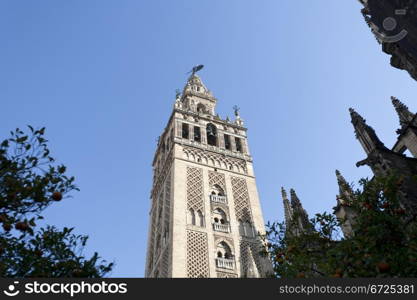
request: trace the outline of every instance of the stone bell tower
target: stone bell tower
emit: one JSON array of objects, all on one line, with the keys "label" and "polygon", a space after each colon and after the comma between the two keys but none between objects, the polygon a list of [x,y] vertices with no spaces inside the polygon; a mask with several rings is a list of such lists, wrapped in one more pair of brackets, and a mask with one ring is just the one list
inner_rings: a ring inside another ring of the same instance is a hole
[{"label": "stone bell tower", "polygon": [[262,246],[258,233],[264,234],[264,224],[254,175],[252,158],[249,152],[245,127],[235,106],[235,120],[221,119],[215,111],[217,100],[201,81],[194,68],[182,92],[178,92],[170,118],[159,139],[153,162],[153,184],[151,194],[151,204],[145,277],[218,277],[225,278],[248,277],[263,277],[273,270],[269,260],[260,254]]}]

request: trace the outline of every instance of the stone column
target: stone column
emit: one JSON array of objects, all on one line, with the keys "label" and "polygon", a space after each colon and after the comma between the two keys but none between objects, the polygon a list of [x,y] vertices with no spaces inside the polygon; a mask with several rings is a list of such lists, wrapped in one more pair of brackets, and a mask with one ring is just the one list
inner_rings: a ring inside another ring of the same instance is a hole
[{"label": "stone column", "polygon": [[224,133],[222,132],[218,132],[218,144],[221,149],[225,149],[224,137]]},{"label": "stone column", "polygon": [[206,127],[201,126],[203,127],[199,128],[201,129],[201,143],[203,144],[207,144],[206,133]]},{"label": "stone column", "polygon": [[182,138],[182,122],[180,121],[176,121],[176,136],[180,138]]}]

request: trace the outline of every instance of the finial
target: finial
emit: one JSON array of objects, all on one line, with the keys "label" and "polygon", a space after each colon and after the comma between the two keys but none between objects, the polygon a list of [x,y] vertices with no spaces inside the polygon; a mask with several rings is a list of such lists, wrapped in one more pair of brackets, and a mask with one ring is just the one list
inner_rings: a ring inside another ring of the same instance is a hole
[{"label": "finial", "polygon": [[341,185],[341,184],[345,186],[348,186],[348,184],[343,176],[340,171],[336,169],[335,173],[336,173],[337,180],[339,185]]},{"label": "finial", "polygon": [[402,128],[406,127],[413,119],[414,118],[414,114],[409,111],[408,107],[404,104],[397,98],[393,96],[391,96],[392,103],[398,115],[400,120],[400,124]]},{"label": "finial", "polygon": [[352,108],[349,108],[349,111],[351,116],[352,122],[357,121],[359,121],[365,123],[366,121],[365,119]]},{"label": "finial", "polygon": [[396,109],[407,109],[408,111],[408,107],[402,103],[399,99],[393,96],[391,96],[391,99],[392,103]]},{"label": "finial", "polygon": [[285,187],[281,187],[281,190],[282,198],[285,199],[287,198],[287,194],[284,188]]},{"label": "finial", "polygon": [[362,124],[361,127],[369,129],[371,132],[372,130],[372,135],[374,135],[376,136],[372,138],[377,138],[375,133],[372,127],[366,124],[366,120],[358,113],[352,108],[349,108],[349,110],[351,117],[351,123],[354,125],[355,129],[359,122],[360,123]]},{"label": "finial", "polygon": [[296,194],[295,190],[291,188],[290,190],[291,202],[294,208],[296,206],[301,206],[301,203]]}]

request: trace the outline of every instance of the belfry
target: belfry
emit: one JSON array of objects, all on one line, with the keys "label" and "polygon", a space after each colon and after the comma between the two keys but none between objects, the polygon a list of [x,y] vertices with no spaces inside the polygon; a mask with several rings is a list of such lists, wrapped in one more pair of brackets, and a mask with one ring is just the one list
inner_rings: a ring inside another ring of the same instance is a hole
[{"label": "belfry", "polygon": [[182,92],[177,94],[169,120],[159,139],[153,162],[153,184],[151,194],[151,204],[145,277],[214,278],[263,277],[273,270],[269,260],[260,254],[262,244],[259,234],[264,234],[264,225],[253,168],[253,162],[249,151],[246,132],[238,108],[234,106],[235,114],[234,120],[220,118],[215,111],[217,100],[195,73],[203,67],[201,65],[194,68]]}]

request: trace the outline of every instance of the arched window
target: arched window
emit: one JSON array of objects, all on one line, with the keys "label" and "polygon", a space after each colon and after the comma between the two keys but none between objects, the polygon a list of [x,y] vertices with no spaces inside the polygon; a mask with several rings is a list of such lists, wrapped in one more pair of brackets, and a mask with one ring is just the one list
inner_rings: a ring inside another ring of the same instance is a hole
[{"label": "arched window", "polygon": [[213,212],[213,219],[215,223],[225,224],[229,223],[227,221],[227,217],[225,212],[221,209],[220,208],[216,208]]},{"label": "arched window", "polygon": [[217,257],[220,258],[224,257],[223,256],[222,252],[218,251],[217,253]]},{"label": "arched window", "polygon": [[[222,257],[228,259],[232,259],[233,257],[231,249],[227,243],[223,241],[219,243],[216,248],[217,256],[220,257],[220,258]],[[220,256],[219,256],[219,252],[222,255]]]},{"label": "arched window", "polygon": [[207,136],[207,142],[208,144],[213,146],[217,146],[217,130],[216,126],[210,123],[208,123],[206,128]]},{"label": "arched window", "polygon": [[235,137],[235,139],[236,151],[241,152],[243,152],[242,147],[241,139],[237,137]]},{"label": "arched window", "polygon": [[212,186],[212,190],[211,194],[213,195],[224,196],[225,194],[223,190],[219,185],[216,184]]},{"label": "arched window", "polygon": [[187,221],[188,224],[194,225],[196,224],[195,213],[193,209],[191,207],[188,212]]},{"label": "arched window", "polygon": [[230,150],[231,150],[231,147],[230,136],[226,134],[224,134],[224,139],[225,149]]},{"label": "arched window", "polygon": [[199,209],[197,212],[197,222],[196,224],[201,227],[204,227],[204,220],[202,212]]},{"label": "arched window", "polygon": [[200,144],[201,140],[201,131],[199,126],[194,126],[194,141],[199,142]]},{"label": "arched window", "polygon": [[187,139],[189,138],[189,128],[188,124],[184,123],[182,123],[182,138]]}]

